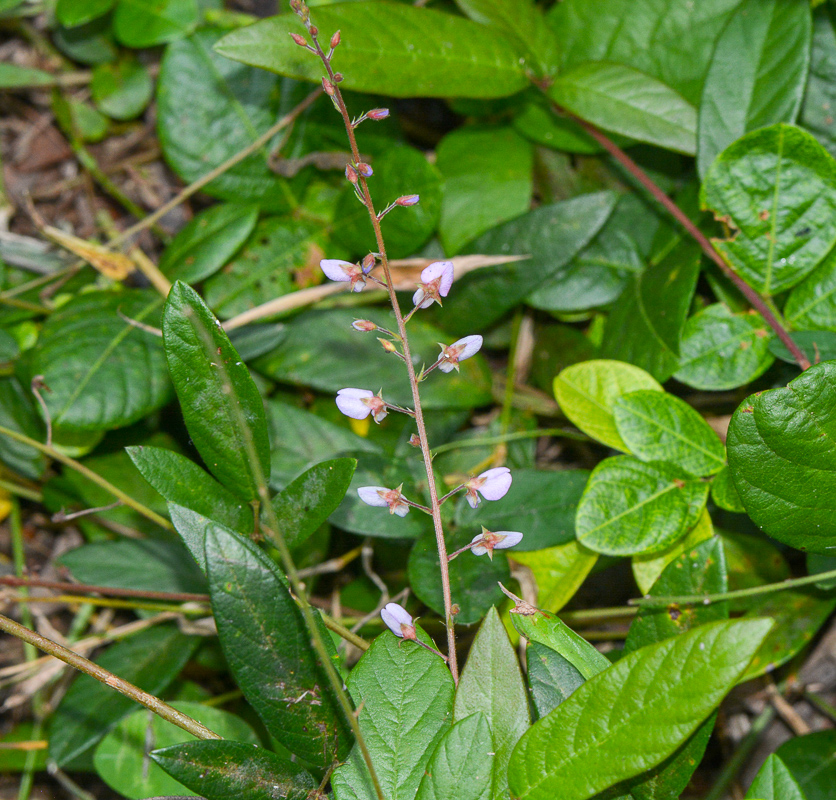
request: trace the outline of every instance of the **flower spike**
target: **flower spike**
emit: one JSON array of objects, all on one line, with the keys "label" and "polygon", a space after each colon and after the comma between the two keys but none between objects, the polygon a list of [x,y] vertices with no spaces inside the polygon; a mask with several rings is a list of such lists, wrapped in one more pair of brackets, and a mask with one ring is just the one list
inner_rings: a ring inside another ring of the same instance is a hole
[{"label": "flower spike", "polygon": [[465,483],[467,501],[473,509],[480,504],[480,496],[486,500],[493,501],[501,499],[508,491],[512,482],[512,476],[508,467],[496,467],[488,470],[471,479]]},{"label": "flower spike", "polygon": [[402,485],[395,489],[390,489],[378,486],[367,486],[358,488],[357,492],[361,500],[368,505],[376,507],[388,507],[391,514],[397,515],[402,518],[409,512],[409,506],[405,501],[404,497],[401,491]]}]

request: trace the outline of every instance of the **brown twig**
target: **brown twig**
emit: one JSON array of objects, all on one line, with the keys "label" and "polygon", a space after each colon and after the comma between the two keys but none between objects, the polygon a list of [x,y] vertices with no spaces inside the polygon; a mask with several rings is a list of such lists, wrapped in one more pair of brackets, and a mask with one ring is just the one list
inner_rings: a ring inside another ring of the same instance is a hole
[{"label": "brown twig", "polygon": [[0,576],[0,585],[16,587],[33,587],[53,589],[60,591],[81,594],[100,594],[106,596],[120,597],[175,602],[198,602],[209,603],[209,595],[193,593],[181,593],[141,590],[45,580],[37,578],[20,578],[12,576]]}]

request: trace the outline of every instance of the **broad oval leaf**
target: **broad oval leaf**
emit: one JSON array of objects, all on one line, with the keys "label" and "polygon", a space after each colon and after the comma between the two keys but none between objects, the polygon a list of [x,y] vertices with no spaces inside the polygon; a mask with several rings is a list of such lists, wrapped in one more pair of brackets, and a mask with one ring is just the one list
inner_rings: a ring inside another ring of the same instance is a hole
[{"label": "broad oval leaf", "polygon": [[170,373],[179,399],[185,423],[197,449],[210,471],[232,492],[248,500],[257,498],[260,483],[270,478],[270,450],[263,402],[251,376],[218,322],[194,290],[178,281],[170,291],[163,318],[163,340]]},{"label": "broad oval leaf", "polygon": [[786,320],[795,330],[812,329],[836,331],[836,250],[832,250],[825,258],[819,266],[790,293],[783,311]]},{"label": "broad oval leaf", "polygon": [[606,788],[649,769],[671,754],[699,725],[733,687],[771,626],[769,619],[711,623],[627,655],[605,671],[589,679],[554,711],[534,725],[522,738],[513,752],[508,774],[512,796],[521,800],[585,800]]},{"label": "broad oval leaf", "polygon": [[670,461],[694,477],[716,474],[725,464],[725,449],[717,435],[696,410],[679,398],[666,392],[644,390],[623,395],[615,401],[614,416],[618,432],[632,454],[643,461]]},{"label": "broad oval leaf", "polygon": [[714,245],[740,276],[760,293],[774,295],[795,285],[814,269],[836,242],[836,162],[810,134],[790,125],[779,124],[752,132],[734,142],[719,155],[708,171],[701,188],[701,204],[735,231],[732,239],[715,240]]},{"label": "broad oval leaf", "polygon": [[119,0],[113,19],[113,26],[116,37],[121,43],[134,48],[144,48],[165,43],[184,36],[197,25],[199,18],[198,0]]},{"label": "broad oval leaf", "polygon": [[[248,701],[259,715],[272,736],[305,761],[323,768],[347,754],[350,738],[349,730],[323,668],[319,663],[302,615],[274,564],[249,540],[216,527],[206,532],[206,560],[214,615],[222,648],[233,675]],[[315,617],[327,647],[331,640],[319,618]]]},{"label": "broad oval leaf", "polygon": [[778,755],[774,752],[766,760],[758,772],[746,795],[746,799],[759,800],[808,800],[807,796],[803,791],[793,775]]},{"label": "broad oval leaf", "polygon": [[814,366],[782,388],[749,397],[735,412],[730,423],[727,442],[730,469],[739,495],[751,519],[773,538],[808,552],[829,553],[836,544],[836,488],[833,478],[836,462],[836,362],[831,361]]},{"label": "broad oval leaf", "polygon": [[44,326],[33,354],[32,374],[40,374],[49,388],[43,395],[54,427],[72,432],[105,430],[129,425],[164,405],[171,398],[171,387],[165,368],[165,359],[159,338],[130,324],[124,317],[155,326],[159,324],[160,298],[152,291],[92,292],[80,294],[49,317]]},{"label": "broad oval leaf", "polygon": [[563,412],[572,423],[593,438],[611,447],[626,452],[627,448],[617,431],[614,415],[615,402],[621,395],[644,389],[663,392],[658,382],[641,368],[621,362],[606,360],[591,360],[567,367],[554,380],[555,397]]},{"label": "broad oval leaf", "polygon": [[581,544],[597,552],[612,555],[630,555],[661,550],[683,536],[696,522],[707,500],[708,486],[701,481],[690,479],[676,468],[663,462],[643,463],[630,456],[619,456],[606,459],[593,471],[578,507],[576,522],[577,539]]},{"label": "broad oval leaf", "polygon": [[[352,698],[359,709],[358,721],[385,798],[389,800],[410,800],[414,798],[433,751],[452,723],[454,686],[451,674],[440,657],[411,642],[406,642],[387,631],[376,639],[351,672],[347,682]],[[336,800],[373,800],[377,797],[359,748],[355,746],[347,762],[334,771],[332,783]],[[431,640],[419,628],[418,635],[428,644]]]},{"label": "broad oval leaf", "polygon": [[[528,85],[525,60],[502,32],[450,14],[407,5],[378,2],[358,2],[333,7],[321,6],[313,13],[313,20],[325,38],[340,29],[341,43],[335,55],[334,65],[344,76],[343,86],[348,89],[400,97],[502,97],[516,93]],[[308,35],[296,14],[284,14],[235,31],[218,43],[215,50],[227,58],[296,78],[319,82],[323,73],[322,63],[314,55],[295,44],[289,34]]]}]

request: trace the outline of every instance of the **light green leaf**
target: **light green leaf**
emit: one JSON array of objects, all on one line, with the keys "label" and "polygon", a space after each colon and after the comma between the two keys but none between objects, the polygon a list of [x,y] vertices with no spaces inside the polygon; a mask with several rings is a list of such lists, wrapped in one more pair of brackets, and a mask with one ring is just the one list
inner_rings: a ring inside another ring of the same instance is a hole
[{"label": "light green leaf", "polygon": [[609,446],[627,452],[627,447],[616,430],[614,415],[615,403],[621,395],[644,389],[662,391],[662,387],[653,377],[638,367],[621,362],[605,360],[591,360],[567,367],[555,378],[554,385],[555,396],[563,412],[572,423],[593,438]]},{"label": "light green leaf", "polygon": [[807,800],[806,796],[796,780],[778,755],[774,753],[769,755],[757,774],[746,795],[746,799],[759,800]]},{"label": "light green leaf", "polygon": [[745,513],[745,509],[735,487],[728,464],[715,475],[711,485],[711,497],[714,503],[721,509],[738,513]]},{"label": "light green leaf", "polygon": [[784,308],[784,318],[795,330],[814,329],[836,331],[836,248],[825,257],[820,265],[791,292]]},{"label": "light green leaf", "polygon": [[752,132],[737,140],[719,155],[708,171],[701,188],[701,203],[734,230],[732,238],[714,241],[715,246],[739,275],[758,291],[767,295],[774,295],[795,285],[814,269],[836,242],[836,226],[832,223],[836,210],[836,162],[810,134],[789,125],[779,124]]},{"label": "light green leaf", "polygon": [[64,27],[71,28],[91,21],[107,13],[115,5],[116,0],[58,0],[55,11],[57,20]]},{"label": "light green leaf", "polygon": [[122,120],[132,119],[140,114],[150,102],[153,92],[153,82],[146,68],[139,62],[129,58],[110,64],[98,65],[93,72],[93,77],[90,87],[92,98],[99,111],[113,119]]},{"label": "light green leaf", "polygon": [[516,654],[503,624],[495,608],[491,607],[474,640],[457,689],[454,708],[454,718],[459,721],[479,712],[484,713],[493,738],[492,797],[503,797],[507,790],[507,769],[512,749],[530,724],[526,692]]},{"label": "light green leaf", "polygon": [[113,26],[116,37],[121,43],[134,48],[143,48],[165,43],[183,37],[198,23],[199,13],[197,0],[119,0],[113,19]]},{"label": "light green leaf", "polygon": [[584,800],[606,788],[655,766],[677,749],[733,687],[772,624],[767,620],[712,623],[627,655],[610,668],[588,680],[552,713],[535,724],[521,739],[512,756],[509,772],[510,793],[521,800]]},{"label": "light green leaf", "polygon": [[55,77],[46,71],[4,62],[0,64],[0,89],[13,89],[27,87],[51,86],[55,84]]}]

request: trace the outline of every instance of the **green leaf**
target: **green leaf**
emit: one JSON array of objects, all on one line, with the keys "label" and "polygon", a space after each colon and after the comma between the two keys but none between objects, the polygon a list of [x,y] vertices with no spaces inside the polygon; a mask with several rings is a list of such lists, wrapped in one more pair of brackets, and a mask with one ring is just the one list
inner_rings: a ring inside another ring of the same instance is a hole
[{"label": "green leaf", "polygon": [[491,732],[484,713],[478,712],[455,723],[444,735],[434,750],[418,789],[416,800],[447,800],[452,797],[462,800],[491,800],[493,749]]},{"label": "green leaf", "polygon": [[[776,583],[790,578],[792,574],[789,565],[777,546],[759,534],[744,534],[737,532],[717,531],[724,544],[730,590],[751,588],[768,583]],[[729,602],[733,611],[746,611],[751,601],[741,600]]]},{"label": "green leaf", "polygon": [[[222,32],[210,29],[205,29],[167,46],[161,65],[157,91],[158,111],[158,133],[166,161],[186,183],[195,181],[245,148],[274,124],[281,108],[280,79],[268,73],[240,66],[218,55],[212,48]],[[276,176],[267,165],[267,154],[274,143],[269,143],[264,148],[227,170],[202,189],[210,195],[235,202],[257,202],[267,209],[283,212],[288,210],[288,182]]]},{"label": "green leaf", "polygon": [[578,123],[566,117],[559,117],[551,111],[544,98],[535,95],[516,113],[512,121],[514,129],[531,141],[559,151],[592,154],[600,152],[600,145],[583,130]]},{"label": "green leaf", "polygon": [[836,606],[836,596],[831,592],[825,592],[809,586],[798,590],[770,594],[758,599],[749,606],[746,617],[770,617],[776,623],[756,653],[744,675],[743,680],[748,680],[773,671],[791,659],[812,641],[821,627],[825,624]]},{"label": "green leaf", "polygon": [[[149,757],[151,750],[186,742],[195,745],[199,741],[193,735],[153,714],[150,710],[140,710],[123,719],[99,744],[95,752],[94,763],[97,774],[111,787],[129,800],[137,800],[151,796],[193,794],[184,791],[181,783],[169,775]],[[194,702],[174,702],[173,707],[197,720],[225,739],[234,739],[252,751],[258,743],[258,737],[244,720],[226,711]]]},{"label": "green leaf", "polygon": [[121,120],[132,119],[140,114],[151,100],[153,91],[153,82],[146,68],[137,61],[129,58],[115,63],[98,65],[94,70],[90,87],[93,101],[100,112],[114,119]]},{"label": "green leaf", "polygon": [[652,263],[640,274],[632,277],[607,319],[602,346],[602,355],[613,360],[630,362],[644,369],[660,382],[667,381],[679,366],[680,342],[699,274],[700,250],[691,240],[685,240],[657,263]]},{"label": "green leaf", "polygon": [[495,27],[511,40],[519,51],[525,53],[530,66],[534,68],[534,77],[541,78],[555,74],[559,61],[559,54],[556,40],[546,21],[541,9],[531,0],[455,0],[458,7],[471,19],[484,25]]},{"label": "green leaf", "polygon": [[719,303],[707,307],[689,319],[685,326],[680,345],[680,369],[673,375],[677,380],[691,387],[712,391],[732,389],[749,383],[766,371],[775,359],[769,351],[769,344],[772,334],[762,317],[753,311],[733,314],[725,305]]},{"label": "green leaf", "polygon": [[470,251],[488,255],[531,255],[529,259],[505,265],[476,270],[455,284],[450,296],[444,299],[444,327],[457,335],[466,335],[482,330],[500,318],[546,280],[559,278],[579,251],[587,245],[602,227],[613,210],[617,197],[614,193],[606,191],[581,195],[558,203],[542,206],[483,235],[469,246]]},{"label": "green leaf", "polygon": [[233,535],[237,532],[219,522],[203,516],[189,508],[182,507],[173,502],[168,502],[168,510],[173,524],[192,557],[202,571],[207,572],[205,552],[205,543],[209,531],[220,531],[229,535]]},{"label": "green leaf", "polygon": [[543,718],[569,697],[585,680],[579,671],[565,658],[550,648],[536,642],[530,643],[526,650],[526,658],[530,696],[536,711],[536,719]]},{"label": "green leaf", "polygon": [[696,522],[706,502],[709,487],[701,481],[688,479],[679,469],[663,462],[643,463],[630,456],[618,456],[603,460],[592,473],[578,507],[576,525],[578,542],[595,551],[611,555],[630,555],[661,550],[683,536]]},{"label": "green leaf", "polygon": [[836,127],[831,111],[836,103],[836,32],[828,9],[822,8],[814,13],[812,43],[808,78],[799,120],[833,156],[836,151]]},{"label": "green leaf", "polygon": [[[460,610],[456,617],[456,624],[468,625],[478,622],[492,606],[501,602],[503,596],[497,582],[507,583],[511,578],[507,559],[503,553],[495,554],[492,560],[474,555],[468,551],[451,561],[449,567],[450,587],[453,603],[458,605]],[[436,613],[444,614],[444,605],[440,574],[440,563],[435,536],[429,532],[415,542],[409,557],[408,568],[409,582],[416,596]],[[474,536],[474,531],[459,531],[447,539],[448,554],[470,542]]]},{"label": "green leaf", "polygon": [[777,754],[769,755],[757,774],[745,797],[759,800],[809,800],[783,761]]},{"label": "green leaf", "polygon": [[567,367],[554,379],[554,393],[560,408],[569,420],[585,433],[606,445],[627,452],[627,447],[617,432],[614,415],[615,403],[621,395],[640,390],[664,391],[658,382],[650,375],[638,367],[617,361],[603,360],[591,360]]},{"label": "green leaf", "polygon": [[[348,753],[349,730],[324,672],[310,643],[310,636],[300,612],[273,563],[250,541],[215,527],[206,531],[206,557],[214,615],[222,648],[232,673],[248,701],[261,718],[270,734],[297,756],[323,769]],[[331,641],[317,616],[325,644]]]},{"label": "green leaf", "polygon": [[168,501],[192,510],[242,533],[251,533],[253,528],[253,509],[230,492],[221,484],[190,459],[174,451],[151,446],[126,447],[127,454],[145,479]]},{"label": "green leaf", "polygon": [[[350,326],[358,314],[348,308],[309,312],[295,318],[286,338],[274,352],[256,361],[256,368],[273,379],[287,383],[305,385],[334,394],[340,389],[359,385],[377,392],[382,386],[384,399],[393,403],[411,406],[412,396],[402,361],[384,353],[374,336],[359,334]],[[422,404],[428,409],[451,408],[470,408],[490,402],[490,380],[486,362],[481,353],[462,362],[460,372],[442,376],[434,375],[422,385]],[[435,361],[439,352],[438,342],[449,342],[451,337],[417,317],[410,322],[410,345],[413,354],[429,365]],[[390,330],[395,325],[392,313],[364,308],[363,316]]]},{"label": "green leaf", "polygon": [[779,122],[793,123],[798,113],[806,81],[812,28],[809,1],[801,0],[745,0],[737,7],[717,41],[706,78],[699,113],[698,144],[698,169],[703,176],[720,152],[747,132]]},{"label": "green leaf", "polygon": [[460,251],[463,245],[488,230],[529,210],[533,183],[533,147],[510,127],[496,127],[488,128],[471,126],[454,130],[443,138],[436,149],[436,165],[443,178],[443,196],[439,234],[446,253],[451,256]]},{"label": "green leaf", "polygon": [[197,0],[119,0],[113,19],[113,28],[117,39],[126,46],[136,48],[144,48],[166,43],[184,36],[198,23],[199,15]]},{"label": "green leaf", "polygon": [[58,562],[69,569],[76,581],[86,584],[149,591],[203,593],[207,591],[206,582],[202,573],[192,562],[186,549],[178,541],[121,539],[113,541],[90,542],[60,555]]},{"label": "green leaf", "polygon": [[479,712],[484,713],[493,739],[492,780],[491,797],[503,797],[507,791],[507,769],[512,750],[530,724],[526,692],[516,654],[497,611],[493,606],[488,612],[472,644],[456,693],[453,715],[457,722]]},{"label": "green leaf", "polygon": [[[359,709],[358,721],[385,798],[395,800],[414,798],[433,751],[451,725],[454,688],[452,676],[440,657],[413,643],[402,641],[387,631],[376,639],[352,671],[347,682],[352,698]],[[336,800],[374,800],[377,796],[359,749],[355,746],[348,761],[333,772],[332,783]],[[422,642],[431,643],[429,637],[418,629]]]},{"label": "green leaf", "polygon": [[351,458],[341,458],[321,463],[307,471],[271,500],[279,529],[289,549],[295,547],[306,541],[337,507],[343,500],[358,462]]},{"label": "green leaf", "polygon": [[716,474],[725,465],[725,449],[717,435],[700,414],[684,401],[670,393],[651,390],[643,390],[620,396],[615,402],[614,417],[618,432],[631,454],[643,461],[669,461],[695,477]]},{"label": "green leaf", "polygon": [[[789,335],[793,341],[806,356],[811,363],[817,363],[821,361],[829,361],[836,358],[836,332],[816,330],[810,331],[794,331]],[[777,358],[787,363],[797,366],[797,361],[783,342],[776,338],[770,340],[769,347],[771,353]]]},{"label": "green leaf", "polygon": [[779,124],[752,132],[737,140],[719,155],[708,171],[701,188],[701,203],[734,230],[733,238],[714,241],[715,246],[737,273],[761,294],[774,295],[795,285],[814,269],[836,242],[836,226],[832,222],[836,209],[836,162],[810,134],[789,125]]},{"label": "green leaf", "polygon": [[0,63],[0,89],[13,89],[27,87],[50,86],[55,85],[55,77],[49,73],[43,70],[31,68],[9,63]]},{"label": "green leaf", "polygon": [[215,205],[199,214],[181,229],[164,251],[160,260],[160,269],[171,281],[178,280],[191,284],[206,279],[226,264],[252,232],[258,218],[258,208],[245,204],[225,203]]},{"label": "green leaf", "polygon": [[699,725],[734,685],[772,624],[767,620],[716,622],[629,654],[608,669],[587,681],[553,712],[535,724],[521,739],[512,756],[508,775],[512,796],[522,800],[559,797],[563,800],[581,800],[652,767],[672,753]]},{"label": "green leaf", "polygon": [[[233,493],[247,500],[257,499],[260,480],[269,479],[270,451],[263,402],[250,374],[217,321],[195,291],[178,281],[170,291],[163,317],[163,340],[170,373],[180,402],[186,426],[197,449],[210,471]],[[250,462],[253,455],[258,459],[257,465]]]},{"label": "green leaf", "polygon": [[[133,701],[104,684],[86,675],[77,675],[51,719],[51,732],[49,738],[49,756],[61,767],[88,751],[120,720],[139,707]],[[159,626],[144,630],[125,640],[111,646],[95,659],[97,664],[151,694],[160,695],[177,676],[191,656],[199,642],[198,638],[184,635],[174,626]]]},{"label": "green leaf", "polygon": [[530,552],[520,552],[518,547],[512,553],[513,561],[526,567],[530,570],[537,587],[537,605],[550,612],[557,612],[574,596],[598,560],[598,554],[582,546],[574,539],[564,544]]},{"label": "green leaf", "polygon": [[[22,387],[15,377],[0,378],[0,425],[40,441],[44,439],[44,427],[34,407],[32,398]],[[40,451],[4,436],[0,436],[0,459],[4,464],[25,477],[35,480],[40,478],[46,468],[46,457]]]},{"label": "green leaf", "polygon": [[715,476],[711,484],[711,498],[716,505],[723,510],[730,511],[737,513],[745,513],[745,508],[743,505],[733,481],[728,465],[725,465]]},{"label": "green leaf", "polygon": [[305,800],[317,785],[309,773],[296,764],[283,758],[268,750],[238,741],[220,740],[204,740],[164,747],[149,754],[150,758],[176,780],[208,800],[232,800],[245,797],[249,800],[274,800],[278,795],[289,800]]},{"label": "green leaf", "polygon": [[[318,7],[314,19],[323,36],[330,36],[332,31],[341,30],[341,42],[333,64],[344,76],[343,86],[347,89],[399,97],[502,97],[516,93],[528,85],[525,61],[504,34],[460,17],[428,9],[381,2],[358,2],[335,7]],[[323,69],[320,60],[294,43],[288,33],[295,33],[309,37],[300,19],[294,14],[284,14],[232,32],[217,44],[216,50],[225,57],[296,78],[319,82]]]},{"label": "green leaf", "polygon": [[58,0],[55,11],[57,21],[64,27],[71,28],[91,21],[107,13],[115,4],[116,0]]},{"label": "green leaf", "polygon": [[825,258],[819,266],[790,293],[783,311],[786,322],[796,329],[818,329],[836,331],[836,250],[832,250]]},{"label": "green leaf", "polygon": [[118,57],[118,49],[112,33],[112,18],[106,15],[93,19],[89,22],[70,28],[57,27],[52,33],[52,40],[58,49],[68,57],[84,64],[95,65],[112,61]]},{"label": "green leaf", "polygon": [[781,759],[803,793],[804,800],[829,800],[836,777],[836,764],[832,756],[836,748],[836,732],[832,730],[824,730],[802,736],[795,737],[783,743],[774,754]]},{"label": "green leaf", "polygon": [[72,432],[103,430],[126,426],[142,418],[166,404],[172,395],[160,339],[128,323],[120,315],[147,324],[158,325],[160,304],[159,297],[151,291],[107,292],[94,291],[76,296],[47,319],[32,355],[32,374],[41,374],[50,391],[43,394],[54,427]]},{"label": "green leaf", "polygon": [[524,539],[514,548],[514,552],[538,550],[566,543],[575,539],[575,514],[577,505],[590,474],[584,470],[567,470],[554,471],[522,469],[512,471],[513,482],[508,492],[499,503],[483,502],[474,510],[462,499],[456,509],[456,524],[477,530],[482,525],[491,530],[518,530],[524,533]]},{"label": "green leaf", "polygon": [[695,107],[668,85],[649,75],[627,66],[612,63],[590,62],[561,73],[548,90],[548,96],[560,106],[578,116],[603,128],[631,138],[690,155],[696,152],[697,113]]},{"label": "green leaf", "polygon": [[809,552],[827,553],[836,543],[836,490],[832,475],[836,467],[836,412],[833,407],[836,390],[836,362],[825,362],[810,368],[786,387],[751,396],[735,411],[730,424],[727,441],[729,464],[736,487],[747,512],[754,522],[772,537],[793,547]]}]

